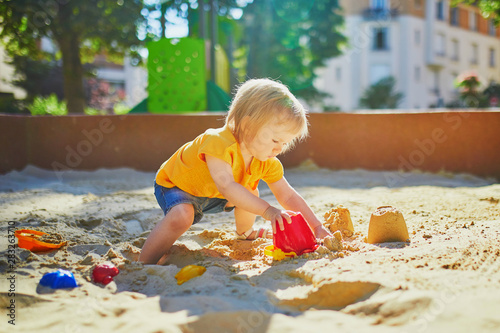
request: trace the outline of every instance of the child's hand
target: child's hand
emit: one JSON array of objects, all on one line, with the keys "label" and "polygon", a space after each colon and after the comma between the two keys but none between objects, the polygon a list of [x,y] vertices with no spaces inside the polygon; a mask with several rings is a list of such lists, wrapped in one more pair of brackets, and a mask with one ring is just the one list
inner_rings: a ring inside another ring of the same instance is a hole
[{"label": "child's hand", "polygon": [[314,231],[316,238],[323,239],[328,236],[332,236],[332,234],[327,230],[321,224],[314,228]]},{"label": "child's hand", "polygon": [[276,232],[276,221],[281,231],[285,230],[284,229],[284,221],[285,219],[288,224],[292,223],[291,217],[290,216],[288,212],[284,210],[280,210],[270,205],[262,215],[263,218],[267,220],[271,221],[272,225],[273,233],[274,235]]}]

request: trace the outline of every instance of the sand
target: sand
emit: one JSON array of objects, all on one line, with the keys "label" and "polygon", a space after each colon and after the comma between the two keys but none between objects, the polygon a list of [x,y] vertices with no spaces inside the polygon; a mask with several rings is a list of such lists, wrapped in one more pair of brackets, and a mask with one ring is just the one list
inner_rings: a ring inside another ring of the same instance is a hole
[{"label": "sand", "polygon": [[[160,266],[138,264],[135,260],[150,230],[162,214],[153,195],[152,181],[154,174],[127,169],[65,172],[61,181],[51,172],[32,167],[0,176],[0,305],[3,310],[0,320],[0,331],[19,332],[330,332],[500,332],[500,185],[497,181],[461,174],[411,172],[377,172],[362,170],[324,170],[309,164],[285,171],[287,179],[307,201],[320,219],[340,205],[348,210],[354,232],[335,235],[315,252],[294,258],[275,261],[264,255],[264,247],[272,244],[272,240],[240,241],[235,238],[233,217],[227,213],[208,215],[177,241],[167,264]],[[393,206],[404,215],[411,241],[376,244],[366,243],[370,215],[380,206]],[[63,248],[46,253],[35,253],[22,249],[9,250],[10,231],[24,228],[59,234],[69,243]],[[37,285],[43,274],[60,268],[74,272],[79,288],[53,290]],[[99,263],[114,263],[121,271],[107,287],[91,281],[92,268]],[[207,268],[205,273],[178,286],[175,276],[186,265],[199,265]],[[262,183],[261,196],[276,204],[268,188]],[[343,224],[332,221],[324,221],[327,227]],[[256,226],[269,226],[259,219]],[[6,307],[15,304],[14,312]]]},{"label": "sand", "polygon": [[367,242],[371,244],[390,242],[410,242],[410,238],[408,232],[405,220],[402,212],[391,206],[383,206],[377,208],[372,214],[370,218],[368,231]]}]

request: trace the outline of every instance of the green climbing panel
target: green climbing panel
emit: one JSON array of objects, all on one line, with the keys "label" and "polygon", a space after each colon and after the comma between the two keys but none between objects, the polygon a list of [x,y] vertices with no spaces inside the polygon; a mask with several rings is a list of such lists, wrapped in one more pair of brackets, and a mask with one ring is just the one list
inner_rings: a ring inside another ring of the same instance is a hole
[{"label": "green climbing panel", "polygon": [[207,109],[205,62],[205,53],[203,40],[190,38],[182,38],[180,39],[163,39],[148,44],[148,111],[154,113],[178,113],[198,111],[203,111]]}]

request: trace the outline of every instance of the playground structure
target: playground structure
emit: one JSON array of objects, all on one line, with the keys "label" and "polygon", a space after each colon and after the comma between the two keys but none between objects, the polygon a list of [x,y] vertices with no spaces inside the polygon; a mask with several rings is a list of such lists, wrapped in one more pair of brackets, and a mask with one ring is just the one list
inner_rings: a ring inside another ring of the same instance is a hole
[{"label": "playground structure", "polygon": [[226,111],[230,100],[229,93],[229,65],[224,52],[221,47],[216,47],[216,60],[218,71],[215,77],[215,82],[207,79],[205,43],[202,39],[188,38],[180,39],[162,39],[148,45],[149,54],[148,61],[148,88],[147,111],[154,113],[178,113],[202,111]]},{"label": "playground structure", "polygon": [[200,30],[200,38],[163,38],[157,41],[150,42],[147,46],[148,52],[147,68],[148,72],[148,97],[132,109],[130,113],[179,113],[207,111],[227,111],[231,98],[229,94],[231,89],[230,78],[230,62],[223,48],[217,44],[217,17],[216,13],[217,1],[210,0],[211,16],[211,39],[205,39],[205,12],[203,4],[199,6]]}]

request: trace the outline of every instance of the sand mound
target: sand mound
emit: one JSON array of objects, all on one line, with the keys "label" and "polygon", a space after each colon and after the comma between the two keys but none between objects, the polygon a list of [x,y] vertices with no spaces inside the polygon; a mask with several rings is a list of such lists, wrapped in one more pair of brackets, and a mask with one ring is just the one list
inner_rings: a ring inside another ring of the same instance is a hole
[{"label": "sand mound", "polygon": [[380,206],[372,214],[370,219],[368,233],[367,242],[371,244],[389,242],[404,242],[409,241],[409,237],[407,227],[402,212],[391,206]]},{"label": "sand mound", "polygon": [[421,292],[395,291],[387,291],[387,290],[376,294],[368,300],[350,305],[343,309],[343,313],[370,318],[375,326],[382,324],[393,326],[398,326],[417,318],[429,311],[434,304],[432,297]]},{"label": "sand mound", "polygon": [[296,288],[295,296],[293,292],[287,289],[286,296],[281,296],[279,290],[276,294],[276,304],[283,307],[286,307],[301,311],[307,310],[311,308],[320,309],[330,309],[339,310],[351,304],[367,299],[377,291],[380,285],[376,283],[356,281],[358,282],[345,282],[325,283],[318,287],[308,288],[300,287]]},{"label": "sand mound", "polygon": [[353,235],[354,229],[349,210],[341,205],[340,205],[335,208],[330,209],[329,211],[324,214],[325,221],[324,225],[333,233],[337,231],[341,231],[344,236],[349,237]]}]

